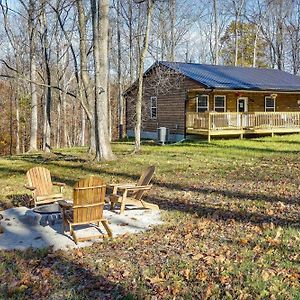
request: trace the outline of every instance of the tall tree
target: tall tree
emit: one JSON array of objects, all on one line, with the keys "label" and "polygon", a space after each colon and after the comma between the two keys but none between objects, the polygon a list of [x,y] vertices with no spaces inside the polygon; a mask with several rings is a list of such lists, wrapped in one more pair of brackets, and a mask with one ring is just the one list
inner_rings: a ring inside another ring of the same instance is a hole
[{"label": "tall tree", "polygon": [[218,0],[213,0],[213,10],[214,28],[214,39],[215,37],[214,44],[214,50],[213,63],[216,65],[218,65],[219,61],[219,33],[218,16]]},{"label": "tall tree", "polygon": [[52,89],[51,87],[52,83],[51,79],[52,79],[50,63],[50,49],[48,33],[48,25],[46,13],[46,0],[41,0],[40,28],[41,37],[41,41],[43,52],[43,56],[45,75],[45,81],[47,85],[45,89],[44,118],[43,141],[43,151],[50,152],[51,148],[51,117],[52,95]]},{"label": "tall tree", "polygon": [[36,0],[29,0],[28,8],[23,0],[19,0],[28,13],[28,24],[29,46],[30,68],[30,79],[31,101],[31,117],[30,138],[30,142],[29,151],[38,151],[38,142],[37,138],[38,130],[38,107],[37,87],[35,83],[37,80],[36,52],[36,29],[37,15]]},{"label": "tall tree", "polygon": [[107,89],[108,85],[108,46],[109,24],[109,0],[91,0],[92,29],[93,35],[93,51],[95,75],[95,96],[96,118],[96,158],[98,161],[103,160],[110,160],[115,158],[112,151],[109,137],[109,133],[108,126],[109,128],[108,107],[108,93]]},{"label": "tall tree", "polygon": [[[1,2],[1,6],[3,15],[3,19],[5,32],[9,42],[14,54],[15,64],[15,69],[18,74],[22,73],[21,72],[20,70],[21,68],[21,61],[20,55],[21,57],[20,45],[19,47],[20,42],[18,38],[18,34],[13,32],[11,25],[9,21],[8,10],[9,12],[8,5],[7,0],[5,0],[5,4]],[[20,145],[20,109],[19,104],[20,92],[20,88],[21,82],[20,84],[19,76],[17,76],[15,80],[15,104],[16,126],[16,154],[19,154],[21,150]]]},{"label": "tall tree", "polygon": [[238,65],[238,61],[239,43],[239,39],[238,41],[239,35],[239,27],[241,23],[240,20],[245,3],[245,0],[231,0],[231,3],[233,7],[234,15],[234,29],[235,35],[234,59],[234,66],[236,66]]},{"label": "tall tree", "polygon": [[118,114],[119,134],[119,138],[121,139],[123,138],[124,130],[124,100],[122,94],[122,53],[121,32],[121,5],[120,0],[117,0],[117,8],[116,6],[117,14],[117,35],[118,55],[117,71],[118,75]]},{"label": "tall tree", "polygon": [[[143,88],[143,84],[144,66],[146,55],[148,50],[149,38],[151,28],[151,24],[152,16],[154,5],[154,0],[147,0],[147,18],[144,39],[139,61],[138,70],[138,86],[136,104],[136,111],[135,134],[135,145],[134,152],[139,152],[141,149],[141,132],[142,114],[142,110]],[[140,0],[135,1],[139,3],[145,2]]]},{"label": "tall tree", "polygon": [[96,115],[95,108],[96,110],[95,102],[93,98],[93,92],[92,81],[89,72],[89,65],[88,56],[89,48],[88,41],[87,28],[88,18],[85,12],[84,2],[81,0],[76,0],[76,2],[78,13],[78,27],[80,38],[79,51],[80,49],[80,73],[81,79],[79,83],[79,97],[85,109],[90,125],[90,153],[96,153],[97,149],[96,142]]}]

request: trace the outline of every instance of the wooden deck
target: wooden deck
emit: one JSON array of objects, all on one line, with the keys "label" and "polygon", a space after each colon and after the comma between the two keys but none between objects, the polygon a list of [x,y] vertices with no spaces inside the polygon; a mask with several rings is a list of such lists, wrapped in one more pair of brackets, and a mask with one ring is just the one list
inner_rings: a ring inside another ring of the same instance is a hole
[{"label": "wooden deck", "polygon": [[214,112],[204,113],[186,113],[186,133],[191,134],[207,136],[209,142],[211,137],[212,136],[238,136],[242,139],[245,135],[262,134],[269,134],[273,135],[276,133],[300,133],[300,111],[298,112],[265,112],[243,113],[218,113]]}]

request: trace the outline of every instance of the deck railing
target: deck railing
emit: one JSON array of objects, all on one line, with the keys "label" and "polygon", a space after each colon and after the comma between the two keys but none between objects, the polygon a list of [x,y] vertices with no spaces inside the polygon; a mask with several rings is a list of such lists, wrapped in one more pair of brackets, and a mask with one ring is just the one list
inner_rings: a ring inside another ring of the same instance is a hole
[{"label": "deck railing", "polygon": [[243,113],[235,113],[231,112],[221,113],[212,112],[202,113],[198,113],[188,112],[186,115],[186,122],[187,128],[191,129],[208,130],[212,131],[217,130],[243,130],[241,129],[248,130],[280,128],[300,128],[300,112],[265,112]]}]

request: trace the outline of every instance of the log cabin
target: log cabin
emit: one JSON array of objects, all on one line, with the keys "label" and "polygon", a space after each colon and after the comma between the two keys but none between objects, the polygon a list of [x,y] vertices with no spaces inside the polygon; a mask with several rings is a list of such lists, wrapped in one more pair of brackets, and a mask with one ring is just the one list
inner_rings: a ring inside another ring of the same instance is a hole
[{"label": "log cabin", "polygon": [[[157,128],[166,127],[169,133],[169,141],[177,141],[194,136],[206,136],[209,142],[212,136],[238,136],[242,138],[246,135],[272,134],[272,136],[276,133],[300,133],[300,77],[275,69],[270,69],[239,67],[162,61],[154,63],[144,74],[142,124],[142,138],[149,139],[157,139]],[[137,81],[127,89],[124,94],[126,102],[126,127],[128,137],[134,137],[135,104],[137,91]]]}]

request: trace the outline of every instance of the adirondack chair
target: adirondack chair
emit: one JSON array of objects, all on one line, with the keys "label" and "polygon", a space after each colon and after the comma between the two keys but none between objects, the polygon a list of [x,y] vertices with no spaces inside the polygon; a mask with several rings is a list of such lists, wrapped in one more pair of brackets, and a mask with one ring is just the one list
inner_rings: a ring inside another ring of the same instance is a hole
[{"label": "adirondack chair", "polygon": [[[41,204],[46,204],[55,202],[63,199],[63,188],[65,185],[64,183],[52,182],[51,176],[49,170],[43,167],[35,167],[27,171],[26,175],[28,183],[25,187],[32,191],[34,206]],[[59,193],[53,192],[53,186],[58,186],[60,191]]]},{"label": "adirondack chair", "polygon": [[144,193],[152,188],[152,185],[149,184],[153,176],[155,170],[155,166],[150,166],[143,172],[140,178],[136,184],[129,183],[113,184],[108,185],[113,188],[113,191],[109,198],[111,205],[110,209],[113,210],[116,203],[121,203],[120,210],[120,215],[124,212],[126,204],[131,204],[139,207],[157,210],[160,209],[158,205],[146,202],[147,201],[142,200]]},{"label": "adirondack chair", "polygon": [[[103,216],[104,200],[105,198],[106,186],[101,178],[92,176],[81,180],[75,184],[73,191],[73,204],[68,203],[65,201],[58,201],[62,209],[63,221],[63,230],[65,233],[65,227],[69,225],[70,232],[76,244],[80,241],[88,240],[93,238],[100,237],[112,237],[112,232],[108,224],[108,222]],[[95,224],[99,227],[101,222],[107,233],[84,237],[78,237],[75,232],[75,226],[89,224]]]}]

